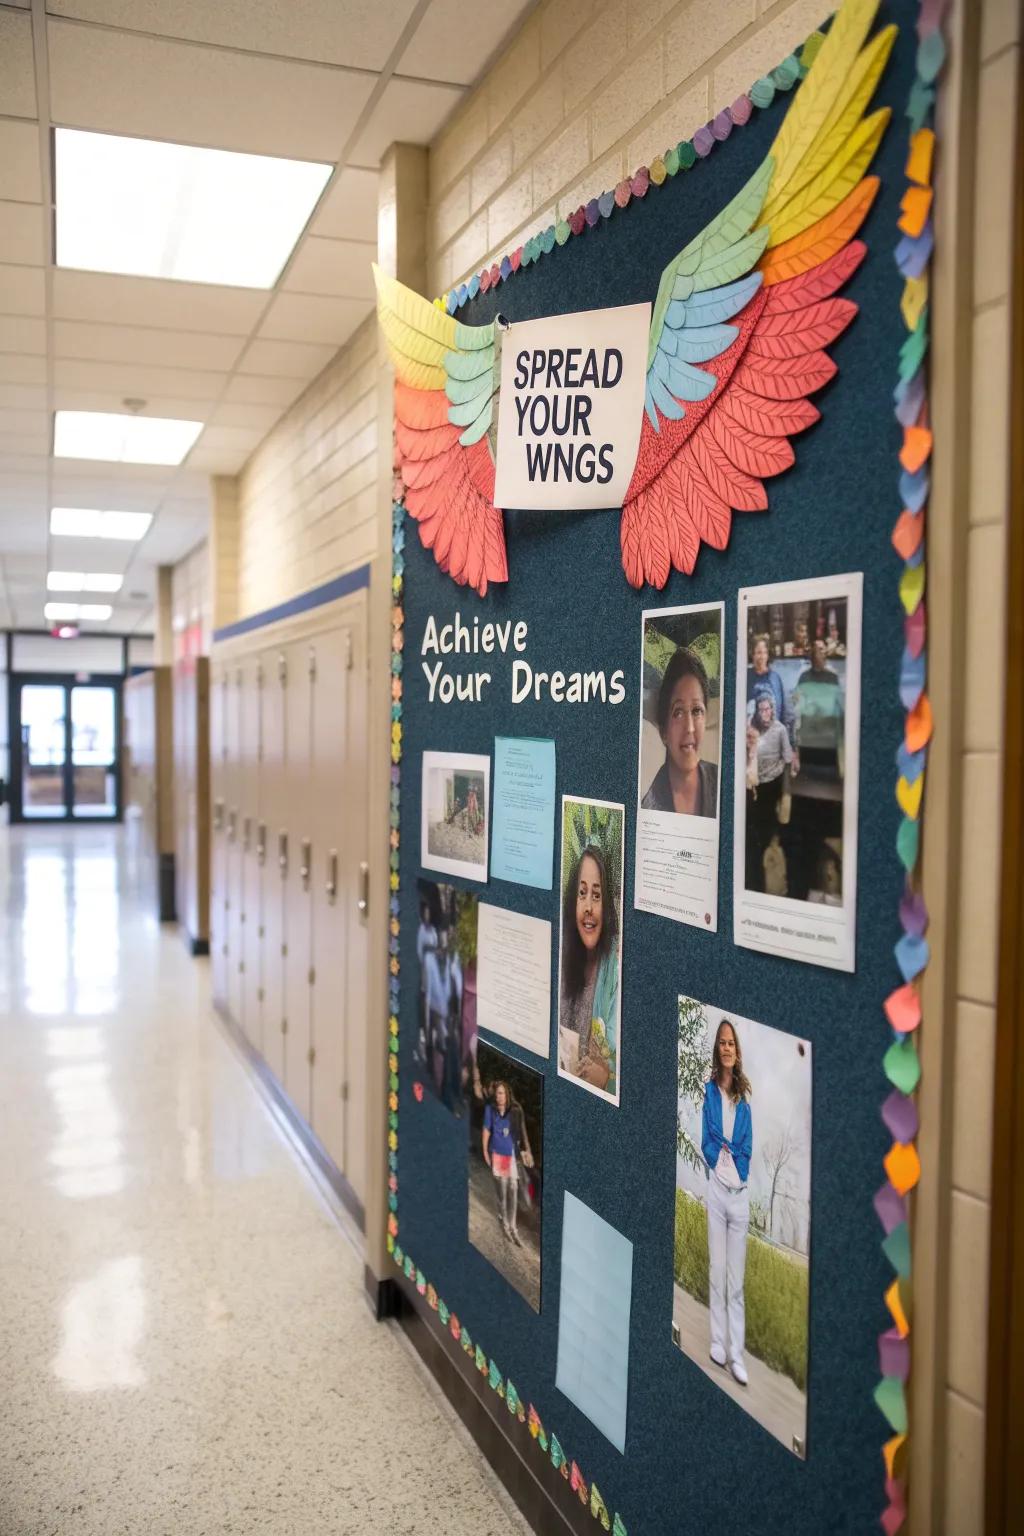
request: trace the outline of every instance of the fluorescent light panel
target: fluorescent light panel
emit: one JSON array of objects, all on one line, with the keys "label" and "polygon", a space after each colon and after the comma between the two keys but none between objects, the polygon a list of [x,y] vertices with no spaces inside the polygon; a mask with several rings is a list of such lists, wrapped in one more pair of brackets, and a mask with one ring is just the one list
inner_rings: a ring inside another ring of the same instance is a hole
[{"label": "fluorescent light panel", "polygon": [[115,573],[49,571],[47,581],[48,590],[55,592],[102,592],[115,593],[119,591],[123,583],[123,576]]},{"label": "fluorescent light panel", "polygon": [[328,165],[60,128],[55,129],[56,260],[60,267],[260,289],[273,288],[332,172]]},{"label": "fluorescent light panel", "polygon": [[152,523],[152,514],[147,513],[79,508],[53,507],[50,516],[50,535],[129,541],[138,541],[144,537]]},{"label": "fluorescent light panel", "polygon": [[45,618],[51,622],[87,620],[99,622],[110,620],[113,608],[108,604],[99,604],[64,602],[47,602],[44,607]]},{"label": "fluorescent light panel", "polygon": [[54,457],[154,465],[177,466],[183,461],[203,429],[203,422],[109,413],[69,411],[58,410],[55,414]]}]

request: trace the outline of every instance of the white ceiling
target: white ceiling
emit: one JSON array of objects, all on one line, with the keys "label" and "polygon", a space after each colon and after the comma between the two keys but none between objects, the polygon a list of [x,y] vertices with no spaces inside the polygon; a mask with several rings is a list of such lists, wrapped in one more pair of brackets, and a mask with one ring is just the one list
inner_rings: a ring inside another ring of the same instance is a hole
[{"label": "white ceiling", "polygon": [[[110,627],[127,631],[151,628],[156,566],[182,557],[206,532],[208,475],[236,473],[268,431],[373,308],[369,264],[376,247],[377,167],[391,141],[428,143],[535,0],[467,7],[464,0],[0,0],[0,627],[40,627],[48,568],[125,571]],[[331,163],[335,172],[275,289],[270,292],[55,269],[52,264],[51,139],[54,125]],[[145,400],[144,414],[201,420],[207,425],[184,464],[177,470],[52,459],[53,410],[119,411],[127,398]],[[151,511],[155,521],[142,545],[48,539],[48,509],[55,504]]]}]

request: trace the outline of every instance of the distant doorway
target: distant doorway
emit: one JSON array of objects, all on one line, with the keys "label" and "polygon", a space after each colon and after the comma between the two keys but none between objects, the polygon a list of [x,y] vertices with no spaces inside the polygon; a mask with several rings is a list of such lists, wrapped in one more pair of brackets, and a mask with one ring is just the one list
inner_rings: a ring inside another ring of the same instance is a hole
[{"label": "distant doorway", "polygon": [[82,681],[73,677],[44,675],[11,677],[12,741],[11,820],[17,822],[44,821],[118,821],[122,816],[120,757],[121,719],[121,681],[109,679]]}]

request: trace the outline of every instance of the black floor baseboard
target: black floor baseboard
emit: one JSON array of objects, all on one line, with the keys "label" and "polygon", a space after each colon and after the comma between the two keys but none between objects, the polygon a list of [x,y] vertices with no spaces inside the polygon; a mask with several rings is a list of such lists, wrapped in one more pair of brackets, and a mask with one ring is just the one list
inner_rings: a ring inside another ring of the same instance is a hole
[{"label": "black floor baseboard", "polygon": [[367,1285],[393,1284],[399,1292],[401,1304],[397,1319],[414,1347],[466,1425],[486,1459],[538,1536],[590,1536],[601,1527],[569,1489],[567,1481],[533,1440],[526,1426],[509,1414],[505,1402],[494,1392],[471,1358],[455,1345],[426,1301],[399,1271],[391,1282],[380,1282],[367,1271]]}]

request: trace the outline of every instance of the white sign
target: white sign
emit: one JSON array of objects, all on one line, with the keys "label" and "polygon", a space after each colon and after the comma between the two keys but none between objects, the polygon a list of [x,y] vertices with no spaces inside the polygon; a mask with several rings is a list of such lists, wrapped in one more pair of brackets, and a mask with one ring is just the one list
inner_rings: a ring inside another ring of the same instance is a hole
[{"label": "white sign", "polygon": [[501,377],[498,417],[495,505],[502,508],[554,511],[620,507],[624,502],[635,466],[641,432],[651,307],[646,303],[513,323],[502,336]]},{"label": "white sign", "polygon": [[481,902],[478,908],[477,1027],[500,1036],[540,1056],[550,1056],[551,922]]}]

